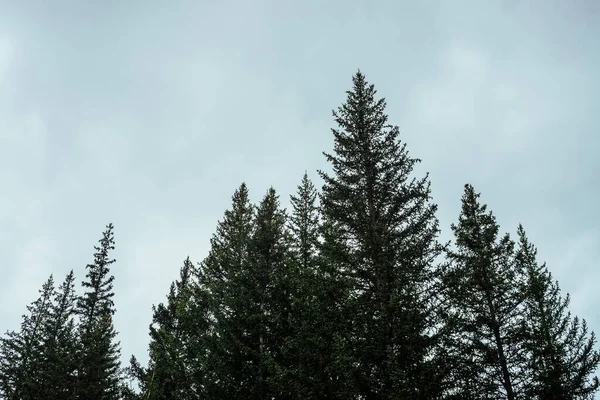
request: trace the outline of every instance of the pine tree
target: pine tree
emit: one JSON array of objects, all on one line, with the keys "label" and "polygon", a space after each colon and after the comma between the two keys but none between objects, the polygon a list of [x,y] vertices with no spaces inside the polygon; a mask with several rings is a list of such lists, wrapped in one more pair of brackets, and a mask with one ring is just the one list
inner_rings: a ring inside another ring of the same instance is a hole
[{"label": "pine tree", "polygon": [[158,307],[153,307],[153,321],[150,327],[151,342],[149,348],[150,358],[147,368],[142,367],[135,357],[131,357],[129,367],[125,369],[129,379],[137,383],[140,390],[139,394],[124,388],[124,398],[133,400],[142,399],[186,399],[207,398],[205,383],[208,374],[205,368],[207,344],[207,338],[212,325],[209,314],[209,298],[200,272],[187,257],[180,271],[180,278],[171,284],[166,305],[161,303]]},{"label": "pine tree", "polygon": [[523,325],[525,333],[525,346],[528,356],[527,374],[531,377],[525,394],[528,399],[550,400],[593,399],[599,385],[598,378],[592,375],[600,362],[600,354],[595,347],[595,336],[593,332],[588,334],[586,321],[571,316],[568,310],[570,296],[562,297],[558,283],[553,278],[545,264],[539,265],[536,260],[537,250],[528,240],[521,224],[518,229],[519,247],[517,254],[517,261],[526,273],[527,278],[524,290],[527,297]]},{"label": "pine tree", "polygon": [[191,360],[188,366],[188,374],[195,398],[210,398],[207,389],[210,385],[211,379],[211,372],[207,368],[207,356],[210,352],[210,336],[214,326],[214,315],[211,311],[211,298],[206,279],[199,267],[193,267],[193,278],[187,288],[187,295],[190,298],[183,304],[186,304],[186,310],[180,318],[181,327],[186,333],[186,359]]},{"label": "pine tree", "polygon": [[317,248],[319,244],[319,218],[317,200],[318,194],[306,171],[299,186],[298,186],[296,195],[291,195],[290,199],[292,207],[292,213],[289,224],[293,239],[293,250],[301,271],[309,273],[314,271],[315,267],[314,262],[317,252]]},{"label": "pine tree", "polygon": [[452,225],[456,249],[447,251],[449,263],[444,268],[444,290],[448,300],[455,329],[450,338],[453,344],[456,388],[454,393],[460,398],[493,399],[504,398],[511,400],[517,399],[524,377],[517,373],[523,368],[519,331],[523,298],[520,288],[522,283],[520,270],[514,262],[514,243],[507,234],[498,238],[499,227],[492,213],[487,211],[487,206],[479,203],[479,196],[470,185],[466,185],[462,201],[462,211],[457,225]]},{"label": "pine tree", "polygon": [[205,390],[207,398],[249,398],[248,388],[259,378],[256,374],[256,357],[247,344],[250,334],[246,323],[249,306],[247,288],[247,276],[250,263],[249,250],[252,234],[254,210],[249,201],[247,186],[243,183],[233,196],[231,209],[226,211],[223,220],[218,223],[216,232],[211,239],[211,248],[209,254],[199,267],[209,295],[210,313],[214,323],[211,333],[207,338]]},{"label": "pine tree", "polygon": [[76,299],[74,283],[75,279],[74,272],[70,271],[54,296],[54,301],[44,327],[45,331],[45,340],[42,354],[44,362],[43,373],[40,377],[41,381],[41,389],[38,396],[48,400],[55,400],[72,399],[74,394],[76,370],[77,366],[76,361],[77,342],[74,317],[75,312],[74,308]]},{"label": "pine tree", "polygon": [[280,208],[279,198],[274,189],[270,188],[256,209],[256,215],[249,249],[250,265],[246,290],[248,294],[247,303],[249,313],[247,322],[251,332],[247,347],[252,348],[258,360],[258,373],[260,378],[253,391],[254,398],[268,398],[288,399],[293,397],[295,393],[287,381],[291,369],[295,360],[287,352],[287,343],[292,339],[294,327],[291,320],[292,304],[295,287],[295,272],[290,261],[290,237],[287,227],[287,214]]},{"label": "pine tree", "polygon": [[52,274],[39,291],[40,297],[27,307],[29,314],[23,316],[20,331],[7,332],[6,337],[0,338],[0,398],[8,400],[31,400],[38,399],[42,384],[41,377],[45,374],[42,354],[44,349],[45,336],[44,327],[50,316],[52,304],[52,298],[55,292],[54,282]]},{"label": "pine tree", "polygon": [[291,295],[291,277],[287,268],[289,257],[289,235],[286,230],[286,212],[280,209],[276,191],[271,188],[256,208],[249,203],[247,186],[243,184],[234,194],[232,208],[225,212],[225,217],[218,225],[216,234],[212,237],[210,253],[201,265],[201,281],[205,283],[210,299],[210,309],[214,324],[206,344],[207,354],[205,370],[208,374],[205,386],[207,398],[241,398],[254,399],[287,398],[291,396],[290,387],[283,383],[282,377],[286,376],[290,365],[290,357],[283,350],[292,330],[290,323]]},{"label": "pine tree", "polygon": [[111,258],[110,254],[114,247],[114,240],[113,225],[109,224],[104,232],[99,246],[95,246],[94,263],[87,265],[87,280],[83,281],[82,285],[86,290],[77,300],[77,311],[80,322],[78,329],[79,342],[78,357],[78,371],[76,387],[76,399],[83,400],[107,400],[118,399],[120,394],[120,356],[119,343],[115,341],[117,333],[114,328],[112,318],[115,312],[113,286],[114,276],[110,275],[110,267],[116,260]]},{"label": "pine tree", "polygon": [[326,337],[332,333],[325,330],[327,320],[320,307],[324,303],[320,301],[321,294],[318,277],[318,251],[320,232],[320,226],[317,200],[318,194],[307,173],[305,173],[295,195],[290,196],[292,211],[289,221],[289,229],[291,233],[291,251],[292,259],[288,269],[292,275],[292,284],[291,324],[294,328],[293,333],[287,342],[285,350],[293,360],[293,367],[288,370],[286,382],[298,399],[313,399],[325,394],[325,389],[329,386],[328,377],[324,369],[327,365],[326,357],[331,351],[330,343]]},{"label": "pine tree", "polygon": [[346,298],[334,299],[340,308],[341,334],[346,342],[342,347],[350,351],[335,358],[347,361],[336,369],[335,376],[350,370],[357,393],[368,398],[392,398],[433,399],[441,392],[440,380],[436,372],[438,367],[431,358],[435,343],[432,335],[434,311],[432,307],[431,288],[435,270],[434,261],[444,249],[437,241],[439,230],[435,214],[437,207],[431,200],[428,176],[419,179],[411,178],[414,166],[421,160],[410,157],[404,144],[399,140],[399,127],[388,125],[385,99],[375,99],[376,91],[359,71],[353,78],[353,89],[347,93],[347,100],[333,115],[339,127],[332,130],[334,138],[334,154],[324,153],[333,170],[333,175],[319,172],[324,181],[321,199],[323,218],[337,234],[325,239],[324,246],[328,248],[326,261],[349,285],[347,289],[340,288],[339,293],[346,293]]},{"label": "pine tree", "polygon": [[[125,387],[122,388],[123,395],[122,396],[124,400],[140,400],[145,399],[151,396],[150,387],[153,381],[152,374],[148,374],[148,370],[152,368],[152,361],[149,362],[149,366],[147,368],[143,367],[133,354],[130,358],[128,366],[124,368],[124,381]],[[137,391],[131,387],[137,385]]]},{"label": "pine tree", "polygon": [[[190,330],[190,323],[193,319],[202,318],[202,315],[190,315],[190,307],[192,291],[191,287],[194,267],[188,256],[184,262],[180,272],[180,278],[171,284],[166,304],[160,303],[157,307],[153,307],[153,319],[150,329],[151,342],[149,348],[150,359],[148,368],[141,374],[143,378],[142,386],[144,398],[148,400],[189,399],[194,398],[195,387],[191,373],[194,364],[200,361],[191,356],[191,336],[199,333]],[[136,362],[134,357],[133,364]]]}]

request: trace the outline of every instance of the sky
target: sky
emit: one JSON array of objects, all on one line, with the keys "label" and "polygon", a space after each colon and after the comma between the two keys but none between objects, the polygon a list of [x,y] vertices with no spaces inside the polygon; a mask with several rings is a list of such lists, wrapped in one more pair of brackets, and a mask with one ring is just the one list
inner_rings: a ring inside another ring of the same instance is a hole
[{"label": "sky", "polygon": [[451,239],[450,225],[458,219],[464,183],[472,183],[499,221],[502,232],[515,233],[522,222],[540,257],[572,298],[572,312],[587,320],[591,329],[600,333],[600,291],[595,287],[600,274],[600,112],[600,1],[414,1],[318,0],[192,1],[0,1],[0,330],[17,329],[26,305],[37,298],[39,289],[51,272],[59,282],[72,268],[80,282],[107,223],[115,224],[115,323],[125,361],[133,354],[145,364],[152,305],[163,301],[186,256],[199,263],[208,253],[210,239],[236,188],[245,181],[255,202],[273,185],[285,207],[305,172],[320,186],[317,170],[329,168],[321,152],[333,150],[331,111],[343,103],[353,74],[360,69],[388,102],[389,122],[398,126],[412,156],[422,159],[415,176],[429,172],[444,240]]}]

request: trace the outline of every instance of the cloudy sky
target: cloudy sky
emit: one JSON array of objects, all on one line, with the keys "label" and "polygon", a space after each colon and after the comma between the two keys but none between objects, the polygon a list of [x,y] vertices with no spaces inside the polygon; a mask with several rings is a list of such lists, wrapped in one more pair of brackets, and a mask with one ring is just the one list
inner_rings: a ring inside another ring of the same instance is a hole
[{"label": "cloudy sky", "polygon": [[115,323],[120,335],[124,360],[134,353],[145,363],[152,304],[162,302],[186,255],[199,262],[207,253],[209,240],[235,189],[245,180],[256,202],[272,184],[286,205],[305,169],[318,184],[316,169],[327,168],[321,152],[332,148],[332,109],[339,107],[351,85],[351,76],[359,67],[387,100],[390,122],[399,126],[411,154],[424,160],[418,172],[429,171],[445,239],[449,237],[449,227],[458,217],[463,184],[472,183],[497,216],[503,231],[515,232],[518,222],[523,223],[539,254],[572,297],[572,309],[600,333],[600,316],[597,312],[600,242],[600,116],[600,1],[383,1],[349,0],[259,1],[20,1],[0,0],[0,331],[17,328],[26,305],[37,297],[37,290],[51,272],[60,281],[71,268],[81,281],[106,223],[115,223],[116,248],[114,269],[117,312]]}]

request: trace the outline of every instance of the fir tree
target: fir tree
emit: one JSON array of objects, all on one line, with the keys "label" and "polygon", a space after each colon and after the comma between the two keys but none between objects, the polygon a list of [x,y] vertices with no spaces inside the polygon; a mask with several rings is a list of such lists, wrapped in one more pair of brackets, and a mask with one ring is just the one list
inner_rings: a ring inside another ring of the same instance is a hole
[{"label": "fir tree", "polygon": [[189,296],[189,300],[182,304],[186,304],[185,313],[181,313],[180,320],[181,326],[186,334],[186,359],[190,361],[188,365],[188,374],[192,388],[192,393],[198,398],[209,398],[207,388],[211,379],[211,372],[207,368],[207,356],[210,352],[209,347],[210,343],[209,339],[214,326],[214,315],[211,311],[211,297],[207,286],[207,282],[200,268],[193,267],[193,278],[187,288],[186,296]]},{"label": "fir tree", "polygon": [[55,400],[72,399],[75,385],[77,340],[75,331],[74,308],[76,299],[74,283],[76,278],[71,270],[54,295],[54,301],[45,325],[45,339],[43,351],[44,366],[43,373],[40,377],[42,384],[38,396],[48,400]]},{"label": "fir tree", "polygon": [[324,393],[325,388],[329,386],[325,368],[328,363],[324,360],[331,349],[326,337],[331,333],[323,331],[326,323],[321,308],[317,263],[320,232],[320,226],[317,199],[318,194],[307,173],[305,173],[295,195],[290,196],[292,211],[289,221],[289,229],[291,233],[291,249],[292,259],[288,268],[294,283],[291,288],[291,324],[294,328],[293,333],[286,343],[286,351],[292,359],[293,367],[289,369],[286,379],[288,387],[292,388],[296,398],[303,399],[317,398]]},{"label": "fir tree", "polygon": [[[359,71],[353,78],[353,89],[347,93],[347,100],[333,115],[339,127],[332,130],[334,138],[334,154],[324,154],[334,170],[332,174],[320,173],[325,182],[321,198],[323,217],[338,232],[323,243],[329,248],[327,262],[341,274],[349,285],[346,298],[336,299],[341,315],[337,318],[346,322],[340,328],[349,353],[339,355],[336,359],[349,361],[340,368],[351,372],[357,394],[371,398],[435,398],[441,390],[438,367],[431,359],[434,347],[432,333],[434,313],[430,291],[435,269],[434,261],[444,250],[437,241],[439,230],[435,214],[437,207],[431,200],[428,176],[419,179],[411,178],[414,166],[421,160],[410,157],[404,144],[399,140],[399,127],[389,126],[385,99],[375,99],[376,91]],[[337,369],[336,375],[345,373]]]},{"label": "fir tree", "polygon": [[243,184],[234,194],[232,209],[226,211],[224,220],[219,222],[217,231],[212,240],[210,253],[201,265],[201,280],[208,290],[214,327],[206,342],[207,356],[205,369],[207,376],[205,387],[207,398],[244,398],[251,399],[290,398],[290,387],[281,379],[286,375],[291,363],[290,358],[283,349],[291,333],[290,317],[291,301],[291,277],[287,268],[289,256],[289,236],[286,230],[286,214],[280,209],[278,198],[274,190],[270,189],[256,209],[249,203],[247,187]]},{"label": "fir tree", "polygon": [[600,354],[595,347],[595,336],[593,332],[588,334],[586,321],[571,316],[568,310],[569,296],[562,297],[558,283],[553,278],[545,264],[539,265],[536,260],[537,250],[528,240],[521,224],[518,229],[519,245],[517,261],[526,273],[527,278],[524,290],[527,297],[523,325],[525,333],[525,346],[528,356],[527,374],[531,377],[525,394],[528,399],[550,400],[593,399],[599,385],[598,378],[592,375],[600,362]]},{"label": "fir tree", "polygon": [[31,400],[38,399],[43,384],[41,377],[45,374],[42,354],[44,350],[44,344],[46,340],[44,327],[50,316],[52,305],[52,299],[55,292],[54,282],[52,274],[39,291],[40,297],[27,307],[29,314],[23,316],[20,331],[7,332],[6,337],[0,338],[0,397],[9,400]]},{"label": "fir tree", "polygon": [[[194,271],[194,267],[188,256],[180,272],[180,279],[171,284],[166,304],[160,303],[157,307],[153,307],[153,319],[150,329],[151,342],[149,348],[150,359],[148,368],[141,373],[137,366],[138,376],[142,377],[142,393],[147,400],[154,399],[166,400],[171,399],[191,399],[197,389],[193,384],[193,378],[190,373],[193,369],[193,364],[202,361],[190,356],[191,348],[190,337],[198,332],[190,331],[189,321],[203,316],[199,315],[190,315],[191,289],[191,282]],[[135,357],[132,361],[134,370],[136,365]]]},{"label": "fir tree", "polygon": [[120,394],[120,365],[119,358],[120,354],[119,345],[115,340],[117,334],[113,325],[112,318],[115,312],[113,286],[114,276],[110,275],[110,266],[116,261],[109,256],[114,248],[114,240],[113,225],[109,224],[104,232],[99,246],[95,246],[94,263],[87,265],[87,280],[83,281],[82,285],[86,290],[77,300],[77,311],[80,322],[78,329],[79,340],[78,359],[78,371],[76,389],[76,398],[80,400],[107,400],[118,399]]},{"label": "fir tree", "polygon": [[295,272],[290,262],[290,236],[286,228],[287,218],[285,211],[280,208],[279,199],[274,189],[270,188],[256,209],[256,214],[249,251],[250,257],[250,268],[248,272],[247,299],[249,312],[247,321],[252,339],[247,344],[258,358],[259,373],[260,381],[256,382],[252,397],[267,399],[271,398],[288,399],[296,395],[287,381],[290,369],[294,367],[294,360],[287,351],[287,344],[292,338],[294,327],[291,320],[292,304],[295,287]]},{"label": "fir tree", "polygon": [[[152,368],[152,361],[149,362],[149,366],[146,368],[142,367],[140,363],[133,354],[130,358],[128,366],[124,368],[125,378],[125,382],[130,384],[122,388],[123,396],[122,396],[124,400],[141,400],[151,396],[150,387],[152,384],[152,374],[148,374],[148,370]],[[136,385],[138,389],[137,391],[132,388],[133,385]]]},{"label": "fir tree", "polygon": [[456,249],[447,251],[449,263],[444,268],[444,290],[448,300],[455,329],[449,340],[453,342],[456,390],[457,398],[491,399],[504,398],[511,400],[518,398],[519,390],[525,377],[518,373],[523,367],[519,331],[523,296],[520,290],[522,275],[513,261],[514,243],[508,235],[498,238],[499,227],[492,213],[487,211],[487,206],[478,202],[479,196],[470,185],[466,185],[462,201],[462,211],[457,225],[452,225]]},{"label": "fir tree", "polygon": [[207,398],[248,398],[248,389],[260,376],[256,376],[256,356],[246,342],[251,338],[246,318],[250,313],[247,289],[248,271],[250,263],[249,251],[252,234],[254,210],[249,201],[247,186],[243,183],[233,196],[231,209],[226,211],[223,220],[218,223],[216,232],[211,239],[211,248],[207,257],[199,266],[209,294],[210,312],[214,325],[207,339],[206,380],[204,387]]},{"label": "fir tree", "polygon": [[[324,219],[319,230],[322,239],[315,262],[316,266],[316,274],[313,290],[315,294],[315,303],[314,321],[309,322],[314,329],[313,334],[308,337],[311,342],[311,352],[316,355],[313,363],[308,366],[313,367],[308,376],[312,382],[315,390],[311,390],[311,398],[328,399],[349,399],[356,398],[356,388],[353,381],[354,377],[352,366],[356,366],[356,357],[349,347],[352,343],[347,324],[356,317],[346,302],[351,293],[352,280],[345,270],[339,268],[340,264],[347,264],[350,252],[346,243],[340,240],[341,234],[340,224]],[[337,260],[336,264],[331,260]]]},{"label": "fir tree", "polygon": [[290,199],[292,207],[292,213],[289,224],[293,239],[293,250],[301,271],[309,273],[314,271],[315,266],[314,262],[319,242],[319,219],[317,199],[318,194],[306,171],[299,186],[298,186],[296,195],[291,195]]}]

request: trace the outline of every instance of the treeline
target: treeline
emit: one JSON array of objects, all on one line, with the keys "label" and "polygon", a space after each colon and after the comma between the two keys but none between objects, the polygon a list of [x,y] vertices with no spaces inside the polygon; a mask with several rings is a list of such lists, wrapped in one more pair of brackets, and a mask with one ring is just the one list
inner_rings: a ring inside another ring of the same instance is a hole
[{"label": "treeline", "polygon": [[75,277],[72,270],[57,288],[53,276],[49,277],[40,290],[40,297],[27,307],[28,314],[24,315],[19,331],[9,331],[0,341],[0,398],[9,400],[44,399],[119,399],[129,392],[124,384],[123,373],[120,367],[120,353],[112,320],[115,310],[113,300],[113,278],[108,269],[115,260],[110,258],[110,253],[114,248],[113,225],[108,225],[99,246],[95,246],[94,262],[86,267],[87,271],[86,280],[82,282],[83,293],[77,297],[75,290]]},{"label": "treeline", "polygon": [[184,260],[179,279],[172,283],[165,303],[153,307],[148,364],[143,366],[133,357],[126,369],[119,365],[119,347],[111,318],[114,312],[110,252],[114,246],[112,224],[107,227],[83,284],[84,294],[76,296],[72,271],[56,290],[52,276],[42,287],[40,298],[29,306],[19,331],[6,333],[0,345],[0,399],[148,400],[186,399],[509,399],[592,399],[600,384],[594,374],[600,360],[594,333],[588,331],[585,321],[569,313],[569,300],[543,263],[539,262],[523,227],[518,225],[514,236],[502,234],[495,218],[471,185],[465,185],[459,219],[452,225],[453,243],[442,243],[428,176],[415,176],[413,169],[420,160],[411,156],[401,140],[398,127],[389,125],[385,102],[358,71],[344,104],[332,113],[338,128],[333,129],[334,149],[325,155],[332,172],[318,171],[324,183],[319,192],[305,173],[288,210],[282,209],[277,191],[269,189],[258,204],[251,204],[245,183],[235,191],[230,206],[216,227],[208,256],[200,263]]}]

